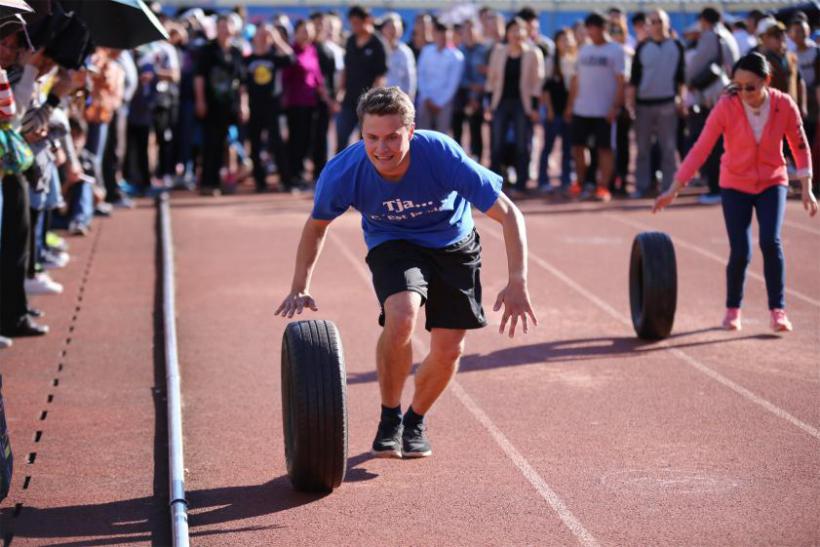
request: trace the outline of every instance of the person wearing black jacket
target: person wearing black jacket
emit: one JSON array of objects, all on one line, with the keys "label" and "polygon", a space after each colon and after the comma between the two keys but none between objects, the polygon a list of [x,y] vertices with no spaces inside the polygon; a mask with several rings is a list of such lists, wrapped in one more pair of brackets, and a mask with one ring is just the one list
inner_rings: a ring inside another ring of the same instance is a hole
[{"label": "person wearing black jacket", "polygon": [[197,69],[194,82],[196,115],[203,120],[204,139],[201,190],[202,195],[218,195],[220,191],[220,170],[223,165],[229,126],[235,123],[247,121],[249,115],[244,80],[244,62],[240,50],[232,45],[232,40],[236,30],[228,15],[222,14],[217,21],[217,38],[204,46],[199,52]]}]

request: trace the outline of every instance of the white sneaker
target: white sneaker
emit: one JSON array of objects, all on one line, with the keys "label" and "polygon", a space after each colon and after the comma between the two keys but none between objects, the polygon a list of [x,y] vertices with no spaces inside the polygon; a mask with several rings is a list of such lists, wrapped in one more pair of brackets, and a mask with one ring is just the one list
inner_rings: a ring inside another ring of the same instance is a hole
[{"label": "white sneaker", "polygon": [[13,341],[9,338],[2,336],[0,336],[0,349],[5,349],[12,346],[13,345]]},{"label": "white sneaker", "polygon": [[70,261],[70,256],[67,252],[59,251],[49,251],[47,250],[43,252],[41,263],[44,269],[48,270],[53,269],[57,269],[66,267]]},{"label": "white sneaker", "polygon": [[53,281],[47,273],[43,272],[43,273],[36,274],[34,278],[27,278],[25,281],[25,290],[27,294],[37,295],[40,294],[61,294],[63,291],[63,286],[59,283]]}]

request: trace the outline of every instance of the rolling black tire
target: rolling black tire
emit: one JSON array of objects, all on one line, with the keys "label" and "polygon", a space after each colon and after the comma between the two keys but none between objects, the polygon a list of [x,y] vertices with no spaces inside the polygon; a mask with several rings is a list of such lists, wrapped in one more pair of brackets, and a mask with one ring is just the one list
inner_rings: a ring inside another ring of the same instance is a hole
[{"label": "rolling black tire", "polygon": [[631,316],[636,334],[642,339],[657,340],[668,337],[673,327],[677,300],[677,271],[674,247],[670,237],[663,232],[645,232],[637,235],[633,243],[631,254],[629,281]]},{"label": "rolling black tire", "polygon": [[281,367],[285,455],[288,475],[295,490],[310,492],[330,492],[343,482],[347,463],[348,441],[346,379],[342,342],[336,326],[330,321],[310,320],[289,323],[283,337]]}]

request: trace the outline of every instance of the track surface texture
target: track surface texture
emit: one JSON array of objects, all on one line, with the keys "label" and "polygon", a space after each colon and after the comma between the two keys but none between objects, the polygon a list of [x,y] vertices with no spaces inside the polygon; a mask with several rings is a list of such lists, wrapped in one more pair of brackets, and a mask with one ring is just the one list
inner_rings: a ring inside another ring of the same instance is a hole
[{"label": "track surface texture", "polygon": [[[477,213],[484,254],[482,278],[490,327],[469,334],[459,375],[427,417],[434,456],[414,461],[370,459],[369,450],[380,412],[374,357],[379,309],[370,282],[358,214],[350,212],[333,223],[311,287],[320,308],[301,317],[332,320],[340,329],[346,353],[350,436],[348,470],[344,484],[330,496],[295,493],[285,475],[279,361],[285,321],[272,313],[289,289],[298,236],[312,204],[307,196],[241,194],[212,200],[179,193],[171,200],[177,273],[177,321],[182,379],[186,467],[192,543],[200,545],[809,545],[820,543],[820,295],[820,223],[808,219],[797,202],[789,201],[783,236],[787,261],[787,303],[796,331],[779,337],[770,333],[760,253],[756,248],[746,286],[743,330],[733,334],[718,329],[724,306],[724,262],[729,250],[719,208],[695,206],[687,196],[664,214],[651,216],[648,201],[604,205],[527,200],[518,203],[526,214],[530,248],[529,290],[541,325],[511,340],[497,333],[499,315],[489,309],[506,282],[506,260],[499,226]],[[66,276],[66,292],[49,316],[53,334],[0,353],[17,466],[12,493],[4,503],[3,530],[13,529],[13,544],[74,544],[167,543],[164,420],[157,378],[155,212],[146,207],[118,214],[77,245]],[[679,281],[677,316],[671,338],[654,344],[637,340],[629,319],[628,281],[629,253],[635,234],[652,229],[669,233],[676,247]],[[429,340],[420,323],[415,341],[415,361],[422,360]],[[76,320],[71,320],[78,293],[83,297]]]}]

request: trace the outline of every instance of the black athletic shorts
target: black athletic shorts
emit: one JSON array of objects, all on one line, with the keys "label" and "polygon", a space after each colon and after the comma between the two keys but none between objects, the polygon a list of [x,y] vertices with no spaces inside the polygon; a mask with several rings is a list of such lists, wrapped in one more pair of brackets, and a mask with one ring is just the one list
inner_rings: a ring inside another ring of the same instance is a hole
[{"label": "black athletic shorts", "polygon": [[573,145],[607,150],[612,149],[612,125],[606,118],[588,117],[573,115],[570,127],[571,140]]},{"label": "black athletic shorts", "polygon": [[426,311],[425,328],[470,329],[481,328],[487,324],[481,304],[480,257],[481,248],[479,234],[475,231],[460,241],[446,247],[437,249],[420,246],[404,240],[393,240],[380,244],[369,251],[366,260],[372,273],[374,288],[382,309],[378,323],[384,327],[384,303],[388,297],[399,292],[412,291],[421,295]]}]

